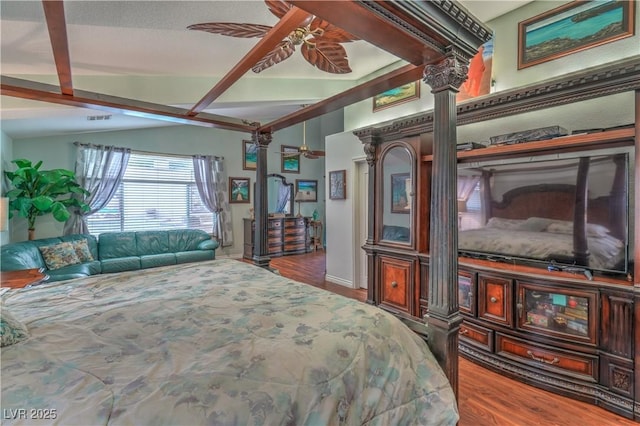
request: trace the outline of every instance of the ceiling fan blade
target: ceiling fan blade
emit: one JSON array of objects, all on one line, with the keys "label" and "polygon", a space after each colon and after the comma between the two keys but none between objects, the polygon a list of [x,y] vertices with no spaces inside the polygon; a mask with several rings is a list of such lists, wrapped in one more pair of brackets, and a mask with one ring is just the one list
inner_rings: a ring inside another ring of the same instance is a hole
[{"label": "ceiling fan blade", "polygon": [[218,23],[214,22],[212,23],[208,23],[194,24],[187,27],[187,29],[201,31],[235,37],[244,38],[259,38],[265,36],[268,31],[272,28],[271,26],[245,23]]},{"label": "ceiling fan blade", "polygon": [[321,34],[315,37],[324,41],[336,42],[339,43],[350,42],[358,39],[357,37],[334,25],[326,21],[319,18],[314,18],[310,25],[310,31],[316,35],[317,30],[321,30]]},{"label": "ceiling fan blade", "polygon": [[316,157],[326,156],[324,155],[326,155],[325,151],[315,150],[310,150],[312,151],[307,151],[309,155]]},{"label": "ceiling fan blade", "polygon": [[281,62],[289,57],[293,54],[294,50],[293,44],[290,41],[286,40],[281,42],[278,46],[266,55],[259,61],[256,63],[252,69],[253,72],[258,73],[272,66]]},{"label": "ceiling fan blade", "polygon": [[321,70],[329,73],[342,74],[351,72],[344,47],[338,43],[327,42],[313,38],[309,43],[304,43],[301,49],[302,54],[307,61]]},{"label": "ceiling fan blade", "polygon": [[273,14],[279,18],[281,18],[290,10],[291,6],[290,4],[284,1],[280,0],[264,0],[268,8]]}]

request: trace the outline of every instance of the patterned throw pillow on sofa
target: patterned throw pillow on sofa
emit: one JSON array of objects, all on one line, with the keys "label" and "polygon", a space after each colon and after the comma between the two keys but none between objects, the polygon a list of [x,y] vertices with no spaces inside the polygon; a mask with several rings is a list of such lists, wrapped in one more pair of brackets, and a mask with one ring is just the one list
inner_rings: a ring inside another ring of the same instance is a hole
[{"label": "patterned throw pillow on sofa", "polygon": [[70,242],[64,242],[56,244],[38,247],[43,257],[48,269],[58,269],[66,266],[80,263],[80,261],[72,243]]},{"label": "patterned throw pillow on sofa", "polygon": [[94,259],[89,248],[87,239],[77,240],[71,241],[72,244],[80,262],[89,262],[94,260]]}]

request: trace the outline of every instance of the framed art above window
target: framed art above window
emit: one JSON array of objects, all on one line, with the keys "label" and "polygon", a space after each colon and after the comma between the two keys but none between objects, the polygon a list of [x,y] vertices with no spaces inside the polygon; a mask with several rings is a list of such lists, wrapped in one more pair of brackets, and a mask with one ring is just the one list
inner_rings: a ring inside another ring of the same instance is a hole
[{"label": "framed art above window", "polygon": [[373,112],[417,99],[420,97],[420,81],[415,81],[386,91],[373,97]]},{"label": "framed art above window", "polygon": [[518,23],[518,69],[524,68],[552,60],[583,50],[632,36],[634,32],[635,1],[597,0],[599,1],[574,1],[553,9],[524,21]]}]

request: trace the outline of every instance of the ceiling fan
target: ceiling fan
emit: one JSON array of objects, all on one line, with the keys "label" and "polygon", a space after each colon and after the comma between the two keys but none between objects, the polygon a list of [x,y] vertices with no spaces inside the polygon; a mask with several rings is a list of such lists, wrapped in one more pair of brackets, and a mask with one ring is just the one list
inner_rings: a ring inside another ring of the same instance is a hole
[{"label": "ceiling fan", "polygon": [[283,151],[279,153],[284,157],[293,157],[301,155],[307,158],[312,159],[316,159],[320,157],[325,156],[325,151],[319,150],[311,150],[306,144],[306,122],[303,122],[303,141],[301,146],[299,147],[297,152],[285,152]]},{"label": "ceiling fan", "polygon": [[[350,42],[358,39],[355,36],[317,17],[310,17],[302,26],[293,31],[274,49],[268,53],[253,66],[252,71],[258,73],[289,58],[295,50],[295,46],[301,45],[301,53],[308,62],[321,70],[329,73],[342,74],[351,72],[345,49],[340,43]],[[186,27],[191,30],[197,30],[229,36],[242,38],[263,37],[273,27],[265,25],[245,23],[233,23],[214,22],[195,24]],[[293,7],[285,1],[279,0],[265,0],[266,5],[273,14],[281,18]]]}]

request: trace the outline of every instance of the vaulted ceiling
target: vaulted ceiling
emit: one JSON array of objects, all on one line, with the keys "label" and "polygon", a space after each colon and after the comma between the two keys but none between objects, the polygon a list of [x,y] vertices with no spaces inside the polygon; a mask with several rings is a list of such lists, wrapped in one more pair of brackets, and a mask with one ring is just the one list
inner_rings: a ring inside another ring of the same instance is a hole
[{"label": "vaulted ceiling", "polygon": [[[34,136],[33,123],[49,128],[44,132],[58,133],[186,123],[250,132],[257,130],[277,130],[374,95],[420,77],[425,64],[441,58],[441,39],[424,44],[420,34],[409,38],[384,17],[384,9],[390,9],[392,13],[410,13],[409,2],[426,22],[416,22],[417,28],[437,27],[438,22],[427,22],[432,6],[428,2],[264,1],[14,1],[0,2],[1,14],[2,130],[13,138]],[[328,73],[309,63],[335,60],[336,56],[330,49],[313,51],[327,58],[310,60],[302,45],[294,46],[290,56],[256,74],[250,69],[302,23],[308,23],[313,16],[332,24],[347,30],[357,40],[341,42],[351,72],[343,74]],[[484,21],[526,3],[521,1],[435,1],[442,7],[465,7]],[[263,37],[244,38],[188,29],[191,25],[213,22],[256,24],[265,28]],[[111,120],[99,119],[110,114]],[[375,11],[363,3],[373,4]]]}]

